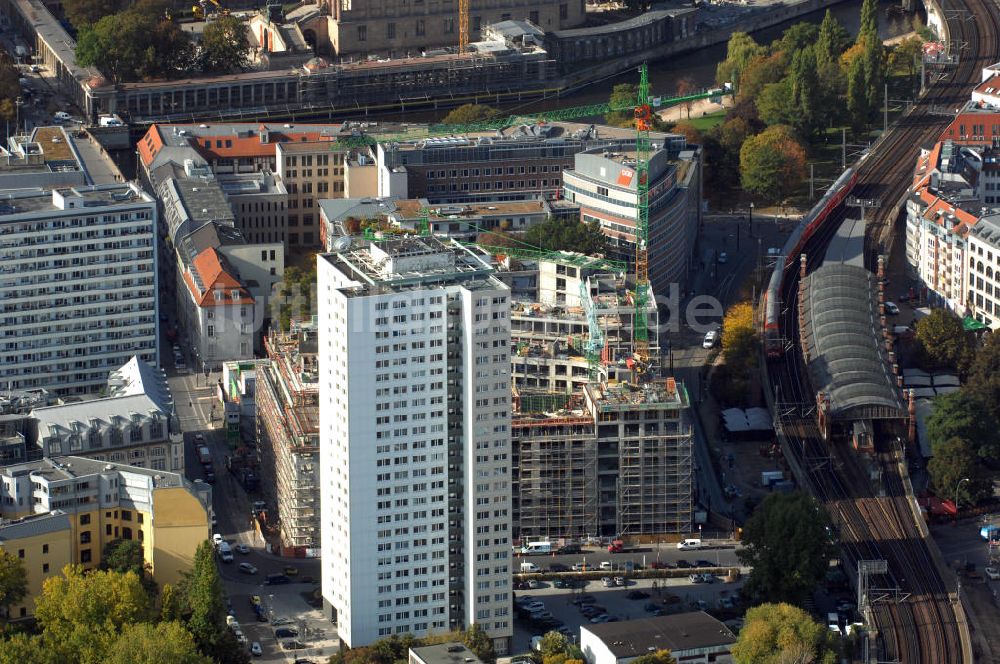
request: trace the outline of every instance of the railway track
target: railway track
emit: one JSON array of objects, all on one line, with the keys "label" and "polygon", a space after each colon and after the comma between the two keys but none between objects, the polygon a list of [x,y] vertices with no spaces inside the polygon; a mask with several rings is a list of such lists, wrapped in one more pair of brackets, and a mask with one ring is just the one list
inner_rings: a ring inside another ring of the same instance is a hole
[{"label": "railway track", "polygon": [[[884,440],[878,441],[874,463],[866,470],[855,453],[842,444],[826,445],[818,436],[786,435],[785,450],[805,473],[808,487],[825,504],[839,530],[845,565],[856,566],[858,560],[885,559],[888,573],[870,579],[871,587],[897,590],[878,594],[882,601],[873,602],[871,616],[876,629],[869,656],[876,661],[910,663],[947,664],[963,662],[963,634],[952,602],[909,505],[897,457],[900,452]],[[883,206],[870,222],[865,243],[871,270],[876,256],[891,251],[899,209],[896,205],[907,191],[919,147],[933,141],[949,120],[931,114],[932,106],[956,108],[964,103],[982,68],[1000,55],[997,44],[1000,22],[996,0],[962,0],[964,15],[950,3],[949,27],[952,38],[962,45],[959,65],[944,79],[931,84],[919,102],[873,150],[860,166],[854,194],[861,198],[878,198]],[[791,345],[784,361],[768,364],[768,380],[774,390],[776,416],[799,422],[785,430],[802,431],[801,423],[810,420],[814,397],[799,350],[797,310],[798,270],[795,266],[785,273],[781,300],[788,304],[782,313],[781,328]],[[804,249],[809,267],[818,266],[833,234],[846,215],[841,206],[807,242]],[[867,474],[877,468],[876,480]]]}]

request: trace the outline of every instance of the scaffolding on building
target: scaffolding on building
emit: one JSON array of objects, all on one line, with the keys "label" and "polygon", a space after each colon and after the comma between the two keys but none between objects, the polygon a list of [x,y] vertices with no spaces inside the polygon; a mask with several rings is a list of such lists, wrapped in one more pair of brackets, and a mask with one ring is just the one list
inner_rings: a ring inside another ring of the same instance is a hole
[{"label": "scaffolding on building", "polygon": [[258,434],[266,466],[275,469],[273,500],[277,507],[282,549],[285,554],[312,556],[318,553],[320,533],[320,512],[318,492],[319,454],[319,397],[316,324],[293,321],[288,332],[273,328],[263,344],[271,363],[258,380]]}]

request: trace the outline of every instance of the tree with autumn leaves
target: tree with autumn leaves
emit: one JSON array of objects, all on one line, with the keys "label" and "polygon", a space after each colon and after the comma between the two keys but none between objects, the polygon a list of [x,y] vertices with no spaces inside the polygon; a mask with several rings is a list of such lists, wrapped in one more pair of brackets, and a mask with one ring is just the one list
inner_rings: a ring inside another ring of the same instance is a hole
[{"label": "tree with autumn leaves", "polygon": [[740,150],[740,165],[741,183],[744,190],[752,194],[774,202],[781,202],[793,191],[800,186],[806,176],[806,151],[790,127],[783,125],[775,125],[758,134],[747,139]]}]

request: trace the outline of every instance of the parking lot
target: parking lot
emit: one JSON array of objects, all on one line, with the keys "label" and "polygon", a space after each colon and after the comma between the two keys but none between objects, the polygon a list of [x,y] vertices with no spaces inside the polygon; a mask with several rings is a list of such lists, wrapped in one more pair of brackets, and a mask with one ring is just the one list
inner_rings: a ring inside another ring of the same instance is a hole
[{"label": "parking lot", "polygon": [[[718,577],[711,583],[693,583],[686,577],[666,579],[644,579],[628,580],[626,587],[605,587],[601,580],[591,580],[580,587],[570,589],[554,587],[551,582],[544,582],[540,588],[515,592],[517,618],[514,631],[513,653],[529,652],[532,638],[561,626],[572,641],[579,642],[581,625],[590,623],[591,619],[580,611],[589,603],[596,607],[591,612],[597,611],[617,620],[637,619],[653,615],[699,610],[708,610],[723,621],[738,616],[738,603],[732,608],[720,608],[720,601],[724,606],[737,601],[742,580],[726,583]],[[526,618],[528,612],[522,607],[537,601],[552,617],[548,624]],[[581,596],[585,603],[580,605]]]}]

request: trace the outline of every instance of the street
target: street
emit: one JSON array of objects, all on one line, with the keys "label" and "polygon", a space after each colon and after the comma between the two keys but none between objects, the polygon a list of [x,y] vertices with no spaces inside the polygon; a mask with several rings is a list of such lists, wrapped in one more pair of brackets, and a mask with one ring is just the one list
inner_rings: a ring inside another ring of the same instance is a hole
[{"label": "street", "polygon": [[[191,480],[202,480],[206,477],[195,451],[194,436],[201,433],[210,451],[216,479],[213,489],[213,507],[217,522],[214,529],[233,545],[244,544],[249,547],[249,554],[236,553],[233,564],[219,564],[223,585],[232,610],[249,642],[260,642],[265,655],[255,661],[270,662],[291,662],[297,657],[313,657],[317,662],[325,659],[335,651],[336,629],[320,610],[307,603],[318,586],[319,560],[284,558],[266,551],[263,540],[251,526],[251,504],[261,496],[247,493],[226,469],[225,460],[230,451],[224,435],[221,415],[212,420],[215,387],[222,374],[199,373],[177,374],[175,370],[168,369],[169,380],[185,440],[185,473]],[[292,622],[281,627],[297,629],[298,637],[279,641],[297,640],[307,648],[294,651],[283,651],[271,625],[257,621],[249,599],[254,595],[259,596],[274,618],[286,618]],[[266,575],[285,573],[286,568],[295,568],[289,585],[264,586]],[[248,562],[258,569],[255,576],[239,572],[238,564]],[[215,409],[221,414],[221,405]]]}]

